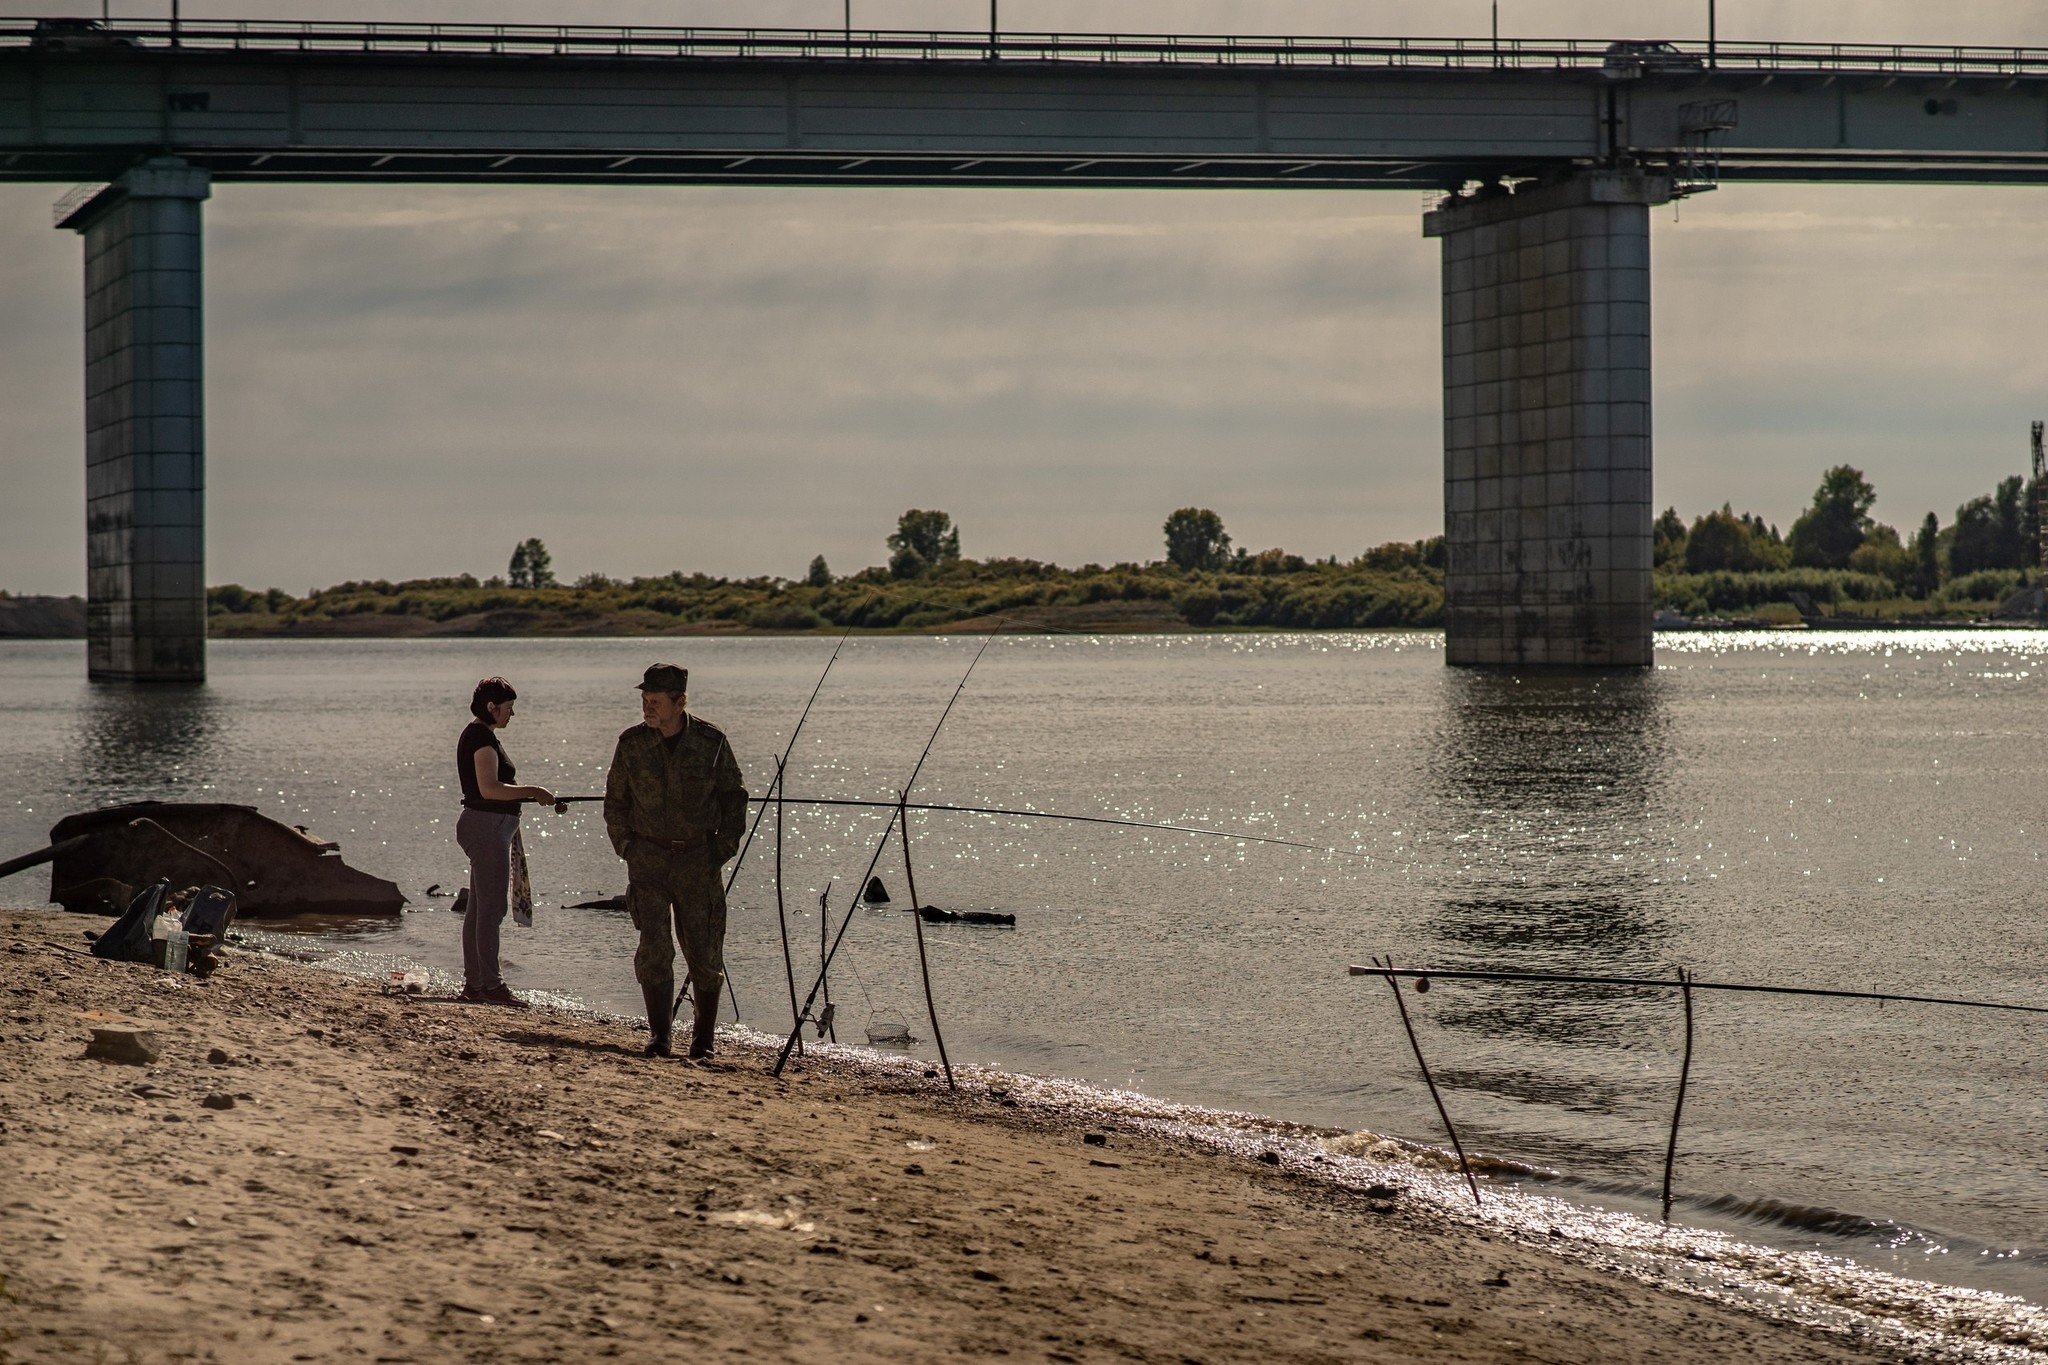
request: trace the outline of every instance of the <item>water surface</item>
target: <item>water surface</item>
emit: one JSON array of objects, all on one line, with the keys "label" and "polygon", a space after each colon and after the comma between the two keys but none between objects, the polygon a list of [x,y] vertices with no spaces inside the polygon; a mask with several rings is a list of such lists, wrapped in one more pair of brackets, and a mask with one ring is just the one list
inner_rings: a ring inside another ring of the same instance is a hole
[{"label": "water surface", "polygon": [[[1430,633],[1000,638],[991,647],[933,750],[916,797],[1183,823],[1305,840],[1330,854],[1152,832],[962,816],[916,817],[917,890],[926,903],[1016,912],[1016,931],[939,927],[927,931],[941,1020],[953,1056],[1313,1123],[1435,1139],[1440,1129],[1384,985],[1344,971],[1378,953],[1408,963],[1759,981],[2048,1003],[2048,934],[2041,912],[2043,633],[1667,635],[1650,673],[1550,676],[1448,670]],[[63,812],[144,797],[240,800],[339,840],[352,863],[396,880],[416,903],[403,919],[328,936],[372,966],[391,958],[459,972],[456,920],[424,888],[461,883],[452,754],[473,680],[503,672],[520,687],[519,717],[502,735],[525,780],[596,793],[617,732],[638,717],[633,682],[657,654],[691,667],[693,707],[728,731],[752,787],[762,789],[833,643],[830,639],[217,642],[203,689],[89,687],[76,643],[0,643],[0,854],[33,848]],[[2047,1024],[2014,1014],[1703,994],[1677,1177],[1682,1216],[1919,1275],[2048,1298]],[[1682,1038],[1678,999],[1668,991],[1444,984],[1407,1002],[1466,1145],[1566,1173],[1577,1196],[1641,1211],[1659,1179]],[[792,794],[893,797],[980,641],[879,637],[848,642],[791,760]],[[509,979],[623,1013],[639,1010],[624,915],[558,907],[624,889],[594,806],[525,817],[541,916],[531,933],[508,929]],[[840,918],[882,826],[879,815],[825,809],[790,816],[782,878],[800,978],[816,969],[823,890]],[[896,1020],[928,1041],[910,923],[900,912],[858,910],[832,981],[844,1037]],[[728,958],[745,1022],[771,1031],[789,1019],[769,844],[756,845],[737,883]],[[40,871],[0,883],[6,904],[36,903],[47,885]],[[879,870],[901,904],[901,857],[893,848]]]}]

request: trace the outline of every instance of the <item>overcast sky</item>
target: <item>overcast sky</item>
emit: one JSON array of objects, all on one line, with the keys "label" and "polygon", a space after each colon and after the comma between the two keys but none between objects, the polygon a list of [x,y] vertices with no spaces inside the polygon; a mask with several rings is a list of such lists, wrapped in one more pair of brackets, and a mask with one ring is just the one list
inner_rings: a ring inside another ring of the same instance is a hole
[{"label": "overcast sky", "polygon": [[[914,505],[952,512],[967,554],[1101,562],[1159,557],[1162,519],[1183,504],[1214,507],[1240,545],[1337,556],[1441,530],[1437,259],[1413,193],[223,186],[206,208],[210,581],[304,589],[350,578],[501,572],[516,540],[541,536],[563,576],[691,571],[798,576],[818,552],[840,573],[881,561],[897,514]],[[1829,464],[1856,463],[1879,488],[1878,516],[1906,527],[2026,468],[2028,420],[2048,414],[2042,299],[2048,264],[2042,189],[1729,188],[1654,212],[1657,500],[1691,516],[1726,501],[1788,524]],[[0,186],[0,588],[76,593],[84,582],[79,240],[47,226],[60,186]],[[1002,3],[1006,29],[1484,34],[1484,0],[1434,3]],[[1722,37],[2048,45],[2048,6],[1721,2]],[[840,0],[800,4],[251,4],[184,6],[186,14],[837,25]],[[1703,33],[1705,5],[1505,2],[1504,35],[1679,36]],[[855,26],[974,26],[987,5],[854,3]],[[97,10],[97,4],[0,1],[0,15]],[[117,1],[115,15],[165,12]]]}]

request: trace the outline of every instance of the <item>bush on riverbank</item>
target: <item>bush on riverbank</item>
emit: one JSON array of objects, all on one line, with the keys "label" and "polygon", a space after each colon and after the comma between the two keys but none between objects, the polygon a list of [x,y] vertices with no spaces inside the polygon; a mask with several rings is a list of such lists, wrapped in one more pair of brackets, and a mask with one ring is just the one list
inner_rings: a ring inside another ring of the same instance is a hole
[{"label": "bush on riverbank", "polygon": [[1797,568],[1749,573],[1726,571],[1698,574],[1670,571],[1657,573],[1653,580],[1655,606],[1690,617],[1764,614],[1795,621],[1798,614],[1790,609],[1792,593],[1803,593],[1827,613],[1885,618],[1971,619],[1985,615],[2032,579],[2019,570],[1984,570],[1949,581],[1932,594],[1917,598],[1902,594],[1895,582],[1884,576],[1847,570]]},{"label": "bush on riverbank", "polygon": [[351,581],[296,597],[277,589],[256,592],[231,583],[208,591],[212,632],[219,635],[579,634],[838,630],[926,630],[1013,613],[1053,629],[1066,617],[1102,629],[1247,628],[1331,629],[1438,625],[1442,619],[1441,541],[1384,545],[1348,563],[1308,561],[1278,550],[1231,558],[1221,570],[1186,571],[1164,562],[1067,568],[1025,559],[953,560],[906,579],[879,567],[822,582],[765,577],[735,580],[683,573],[621,581],[590,574],[572,586],[513,588],[464,576],[401,581]]},{"label": "bush on riverbank", "polygon": [[[1309,561],[1278,551],[1233,558],[1224,569],[1188,571],[1163,563],[1066,568],[1029,560],[959,560],[915,578],[899,578],[878,567],[820,583],[776,578],[728,579],[681,573],[623,581],[590,574],[570,587],[516,588],[482,583],[472,577],[348,582],[295,597],[281,590],[253,591],[231,583],[208,591],[212,633],[222,636],[578,635],[834,631],[844,629],[913,632],[1010,616],[1018,626],[1048,630],[1347,629],[1441,626],[1444,615],[1439,542],[1387,545],[1347,563]],[[1655,605],[1688,616],[1763,616],[1792,622],[1791,593],[1804,593],[1827,613],[1888,618],[1970,619],[1984,615],[2027,581],[2019,570],[1987,570],[1952,580],[1926,598],[1904,597],[1890,578],[1847,570],[1800,569],[1692,574],[1666,569],[1654,576]]]}]

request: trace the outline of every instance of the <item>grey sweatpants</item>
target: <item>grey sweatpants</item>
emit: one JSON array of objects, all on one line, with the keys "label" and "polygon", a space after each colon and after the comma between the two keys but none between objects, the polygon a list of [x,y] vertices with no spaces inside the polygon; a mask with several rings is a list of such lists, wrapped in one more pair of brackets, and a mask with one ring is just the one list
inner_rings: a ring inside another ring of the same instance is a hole
[{"label": "grey sweatpants", "polygon": [[457,842],[470,860],[470,897],[462,931],[465,989],[473,993],[489,991],[504,985],[499,962],[502,923],[508,911],[512,873],[512,845],[520,824],[518,815],[486,812],[463,808],[457,823]]}]

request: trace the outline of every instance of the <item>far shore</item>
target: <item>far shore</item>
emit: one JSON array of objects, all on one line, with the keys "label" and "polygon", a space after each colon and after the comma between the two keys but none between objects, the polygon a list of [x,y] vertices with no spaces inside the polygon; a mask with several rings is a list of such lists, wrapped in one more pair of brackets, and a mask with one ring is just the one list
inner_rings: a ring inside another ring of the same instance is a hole
[{"label": "far shore", "polygon": [[[767,1050],[727,1039],[710,1065],[644,1060],[629,1026],[544,1009],[516,1012],[380,992],[373,983],[237,949],[206,983],[88,957],[81,931],[106,923],[47,910],[0,911],[0,971],[11,1000],[0,1051],[0,1151],[10,1190],[0,1214],[0,1360],[538,1361],[726,1359],[908,1362],[1005,1357],[1060,1361],[1806,1362],[1895,1359],[1872,1345],[1770,1321],[1716,1299],[1662,1290],[1472,1228],[1389,1186],[1355,1189],[1108,1122],[1091,1127],[972,1079],[955,1094],[933,1076],[810,1059],[777,1080]],[[151,1065],[121,1065],[84,1056],[93,1027],[145,1028],[162,1048]]]}]

